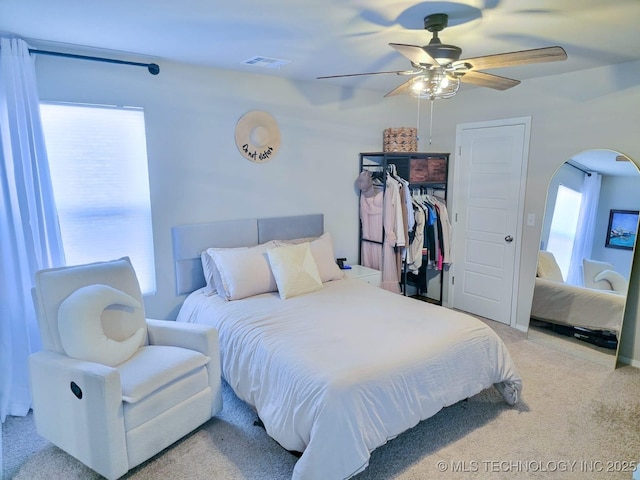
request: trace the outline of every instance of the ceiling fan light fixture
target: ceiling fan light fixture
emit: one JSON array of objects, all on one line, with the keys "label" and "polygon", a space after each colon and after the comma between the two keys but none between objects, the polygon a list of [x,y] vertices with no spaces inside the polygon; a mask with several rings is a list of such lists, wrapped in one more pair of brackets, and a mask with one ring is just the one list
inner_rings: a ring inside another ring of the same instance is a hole
[{"label": "ceiling fan light fixture", "polygon": [[443,69],[436,69],[427,71],[422,75],[415,76],[410,85],[409,93],[413,98],[428,99],[432,100],[437,99],[445,99],[453,97],[459,89],[460,81],[457,77],[448,75]]}]

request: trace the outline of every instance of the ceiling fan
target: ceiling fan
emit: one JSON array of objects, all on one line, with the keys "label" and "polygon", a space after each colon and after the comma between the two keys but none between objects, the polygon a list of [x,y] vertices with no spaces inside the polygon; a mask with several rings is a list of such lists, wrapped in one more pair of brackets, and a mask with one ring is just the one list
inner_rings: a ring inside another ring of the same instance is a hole
[{"label": "ceiling fan", "polygon": [[531,49],[459,60],[462,52],[459,47],[442,43],[438,35],[448,24],[448,14],[437,13],[424,17],[424,28],[434,35],[428,45],[423,46],[389,43],[391,47],[410,60],[413,69],[409,70],[374,72],[316,77],[322,79],[383,74],[394,74],[412,77],[385,95],[386,97],[406,92],[415,97],[432,99],[453,97],[462,82],[503,91],[519,84],[518,80],[491,74],[481,71],[487,69],[530,64],[565,60],[567,56],[565,50],[559,46]]}]

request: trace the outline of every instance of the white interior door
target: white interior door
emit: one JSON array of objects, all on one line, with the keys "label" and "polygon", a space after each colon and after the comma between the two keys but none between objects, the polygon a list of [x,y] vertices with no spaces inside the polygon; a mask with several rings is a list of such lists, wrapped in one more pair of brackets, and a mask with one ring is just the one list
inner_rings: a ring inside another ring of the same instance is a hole
[{"label": "white interior door", "polygon": [[522,214],[530,122],[528,118],[485,124],[463,125],[458,128],[455,170],[457,201],[454,216],[454,249],[453,304],[455,308],[510,325],[517,301],[513,294],[517,292],[515,270],[516,261],[519,257],[520,247],[519,235],[522,229]]}]

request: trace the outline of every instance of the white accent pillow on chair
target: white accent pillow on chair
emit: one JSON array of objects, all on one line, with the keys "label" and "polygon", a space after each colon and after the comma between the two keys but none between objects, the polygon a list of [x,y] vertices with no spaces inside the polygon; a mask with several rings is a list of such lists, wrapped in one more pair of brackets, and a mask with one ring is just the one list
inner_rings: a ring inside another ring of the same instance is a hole
[{"label": "white accent pillow on chair", "polygon": [[120,305],[132,310],[143,308],[137,300],[125,293],[109,286],[100,284],[95,284],[79,288],[67,297],[60,305],[58,311],[58,328],[62,345],[67,355],[74,358],[103,364],[111,366],[115,366],[131,358],[142,344],[146,333],[145,328],[138,328],[133,335],[122,341],[116,341],[106,336],[102,324],[102,314],[109,306]]},{"label": "white accent pillow on chair", "polygon": [[611,285],[605,279],[596,280],[597,275],[606,270],[614,270],[614,267],[612,263],[593,260],[584,258],[583,261],[583,283],[586,288],[609,290],[611,289]]},{"label": "white accent pillow on chair", "polygon": [[612,270],[604,270],[595,277],[594,281],[597,282],[604,281],[608,282],[611,286],[611,290],[617,293],[626,294],[627,288],[627,280],[620,274]]}]

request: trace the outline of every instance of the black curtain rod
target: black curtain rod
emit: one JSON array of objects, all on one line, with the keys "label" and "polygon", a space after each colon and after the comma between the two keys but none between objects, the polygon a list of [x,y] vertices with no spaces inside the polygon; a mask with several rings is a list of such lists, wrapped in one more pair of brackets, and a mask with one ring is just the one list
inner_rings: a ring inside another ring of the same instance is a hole
[{"label": "black curtain rod", "polygon": [[581,171],[587,175],[587,176],[591,176],[591,172],[587,170],[583,167],[573,163],[571,161],[567,161],[566,163],[574,168],[575,168]]},{"label": "black curtain rod", "polygon": [[154,63],[143,63],[126,61],[114,59],[81,55],[50,51],[35,49],[29,49],[30,53],[54,56],[87,60],[119,64],[146,67],[151,75],[156,75],[159,73],[160,69],[158,65]]}]

